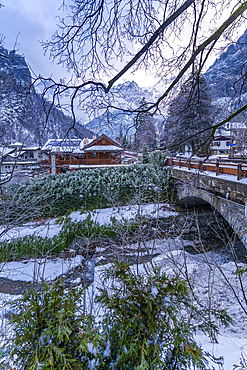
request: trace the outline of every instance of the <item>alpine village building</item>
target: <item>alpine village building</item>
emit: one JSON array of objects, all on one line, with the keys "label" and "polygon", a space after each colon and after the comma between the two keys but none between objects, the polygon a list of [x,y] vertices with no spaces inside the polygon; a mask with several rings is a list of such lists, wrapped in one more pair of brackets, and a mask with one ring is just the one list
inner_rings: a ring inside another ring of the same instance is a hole
[{"label": "alpine village building", "polygon": [[56,174],[64,173],[82,169],[92,168],[104,166],[106,167],[110,166],[121,165],[121,154],[124,150],[118,141],[112,139],[103,133],[102,135],[97,138],[90,139],[86,138],[82,139],[49,139],[41,150],[49,154],[49,160],[42,162],[43,167],[50,171],[50,173],[58,173]]}]

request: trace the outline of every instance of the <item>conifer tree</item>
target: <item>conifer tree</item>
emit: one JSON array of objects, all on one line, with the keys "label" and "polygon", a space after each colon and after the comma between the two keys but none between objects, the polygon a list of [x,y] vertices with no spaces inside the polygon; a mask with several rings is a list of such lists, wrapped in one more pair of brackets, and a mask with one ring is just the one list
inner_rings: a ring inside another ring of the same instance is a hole
[{"label": "conifer tree", "polygon": [[144,143],[146,143],[149,148],[154,149],[155,141],[156,143],[155,136],[155,128],[154,121],[153,117],[145,110],[148,108],[148,104],[144,96],[141,100],[139,109],[142,111],[137,116],[135,120],[135,129],[136,127],[134,142],[134,146],[135,150],[141,150]]},{"label": "conifer tree", "polygon": [[[174,98],[169,107],[165,128],[168,144],[172,145],[175,149],[184,151],[186,145],[190,147],[194,153],[198,151],[203,151],[203,145],[208,136],[210,131],[206,131],[202,134],[194,135],[198,132],[211,127],[213,122],[213,109],[209,92],[205,78],[201,76],[195,71],[182,86],[178,95]],[[183,142],[187,137],[188,139],[185,143]]]}]

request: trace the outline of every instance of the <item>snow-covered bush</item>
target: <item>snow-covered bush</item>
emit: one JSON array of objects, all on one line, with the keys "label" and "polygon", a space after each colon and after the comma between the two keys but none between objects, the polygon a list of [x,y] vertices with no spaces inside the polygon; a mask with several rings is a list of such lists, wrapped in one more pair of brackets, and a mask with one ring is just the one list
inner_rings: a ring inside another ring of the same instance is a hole
[{"label": "snow-covered bush", "polygon": [[[213,320],[214,315],[221,317],[221,321],[226,322],[228,318],[224,312],[213,312],[207,313],[207,309],[196,306],[192,303],[192,295],[187,282],[177,277],[168,277],[157,268],[147,274],[136,274],[125,262],[117,262],[106,271],[104,288],[101,289],[96,302],[100,303],[102,316],[97,317],[96,323],[92,316],[86,314],[88,308],[82,305],[83,300],[83,290],[78,288],[65,290],[61,281],[49,286],[44,283],[43,289],[30,291],[21,299],[14,302],[13,307],[16,312],[13,317],[12,324],[13,335],[11,356],[18,368],[29,369],[54,369],[58,370],[73,369],[106,369],[123,370],[160,369],[175,370],[204,369],[207,362],[207,355],[194,339],[194,335],[199,329],[210,336],[218,329]],[[215,359],[216,364],[221,361]]]},{"label": "snow-covered bush", "polygon": [[33,290],[25,294],[23,298],[14,302],[11,307],[17,312],[13,316],[12,322],[14,334],[10,358],[19,369],[28,369],[32,370],[37,369],[76,370],[87,369],[89,361],[95,356],[90,351],[87,344],[97,342],[97,332],[93,324],[93,320],[92,316],[84,314],[82,302],[83,289],[79,288],[72,288],[65,291],[61,281],[57,281],[54,285],[47,285],[44,281],[42,289],[37,291]]},{"label": "snow-covered bush", "polygon": [[135,199],[137,193],[143,195],[143,199],[150,200],[158,196],[166,197],[171,179],[169,173],[166,168],[155,168],[151,165],[135,165],[135,166],[112,168],[106,168],[91,170],[86,170],[58,175],[54,175],[34,180],[32,184],[12,185],[5,189],[5,196],[10,198],[18,194],[20,199],[20,206],[15,212],[21,212],[21,204],[25,203],[31,199],[37,199],[37,194],[42,194],[40,201],[40,206],[44,206],[44,216],[60,215],[64,215],[70,210],[77,210],[83,207],[87,209],[94,208],[103,208],[114,205],[126,204]]}]

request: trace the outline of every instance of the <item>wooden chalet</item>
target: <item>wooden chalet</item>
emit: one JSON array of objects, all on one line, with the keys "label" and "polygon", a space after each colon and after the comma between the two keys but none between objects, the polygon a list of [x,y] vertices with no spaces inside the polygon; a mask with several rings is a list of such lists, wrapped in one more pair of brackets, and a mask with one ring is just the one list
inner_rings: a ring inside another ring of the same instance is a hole
[{"label": "wooden chalet", "polygon": [[87,139],[89,138],[79,139],[50,139],[41,150],[49,153],[49,160],[45,163],[42,164],[49,167],[51,173],[64,173],[68,171],[72,171],[87,168],[92,168],[104,165],[117,165],[121,164],[121,153],[124,149],[118,142],[110,138],[103,133],[99,138]]},{"label": "wooden chalet", "polygon": [[83,148],[83,150],[85,153],[85,165],[112,165],[121,164],[121,152],[125,150],[123,148],[119,143],[119,142],[114,140],[110,138],[107,135],[103,134],[94,140]]}]

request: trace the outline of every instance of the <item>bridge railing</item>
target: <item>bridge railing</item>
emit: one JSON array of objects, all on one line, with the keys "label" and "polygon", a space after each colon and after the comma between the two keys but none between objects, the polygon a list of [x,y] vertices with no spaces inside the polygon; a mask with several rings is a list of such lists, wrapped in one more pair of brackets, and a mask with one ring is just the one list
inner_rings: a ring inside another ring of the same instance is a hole
[{"label": "bridge railing", "polygon": [[176,166],[180,168],[185,168],[189,170],[189,171],[195,169],[201,172],[205,171],[214,172],[217,176],[222,174],[233,175],[237,176],[237,180],[241,180],[243,178],[247,178],[247,164],[237,163],[221,163],[218,159],[214,162],[189,159],[168,157],[167,166],[171,167]]}]

